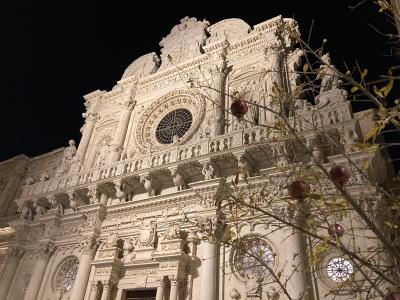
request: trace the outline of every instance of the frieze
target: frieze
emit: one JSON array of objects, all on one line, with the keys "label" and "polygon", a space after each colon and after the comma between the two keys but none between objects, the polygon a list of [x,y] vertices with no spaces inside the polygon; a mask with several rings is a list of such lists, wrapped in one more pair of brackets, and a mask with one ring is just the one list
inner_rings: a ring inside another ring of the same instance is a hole
[{"label": "frieze", "polygon": [[111,274],[112,269],[111,267],[99,268],[96,267],[96,275],[107,275]]},{"label": "frieze", "polygon": [[127,270],[126,269],[124,278],[134,278],[147,276],[156,275],[157,273],[157,269],[141,269],[139,270]]},{"label": "frieze", "polygon": [[163,270],[166,269],[175,269],[179,267],[179,261],[163,261],[165,262],[160,262],[159,269]]}]

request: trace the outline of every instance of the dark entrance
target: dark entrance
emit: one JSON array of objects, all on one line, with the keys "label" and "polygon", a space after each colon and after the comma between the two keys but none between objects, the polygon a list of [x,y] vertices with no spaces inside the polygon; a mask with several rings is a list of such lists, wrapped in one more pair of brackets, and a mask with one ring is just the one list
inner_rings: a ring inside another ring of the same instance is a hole
[{"label": "dark entrance", "polygon": [[126,300],[155,300],[156,298],[156,289],[142,289],[144,290],[139,290],[127,291],[126,296]]}]

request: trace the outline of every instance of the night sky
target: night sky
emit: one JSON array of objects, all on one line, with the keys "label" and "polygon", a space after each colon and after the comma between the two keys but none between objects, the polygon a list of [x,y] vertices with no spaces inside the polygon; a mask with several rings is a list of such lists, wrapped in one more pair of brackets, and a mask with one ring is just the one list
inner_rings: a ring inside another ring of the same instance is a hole
[{"label": "night sky", "polygon": [[328,38],[327,47],[335,64],[341,69],[344,62],[353,67],[356,59],[361,66],[369,69],[371,77],[386,73],[388,67],[393,61],[386,40],[367,24],[372,24],[384,32],[393,31],[383,14],[379,14],[377,6],[371,1],[356,9],[349,8],[358,1],[333,0],[251,1],[212,2],[198,1],[186,1],[179,4],[167,1],[160,4],[155,1],[78,1],[2,0],[0,8],[1,67],[0,134],[0,161],[22,153],[32,157],[66,145],[69,138],[80,140],[79,128],[84,124],[81,115],[84,109],[82,96],[97,89],[110,90],[121,77],[124,70],[131,62],[140,56],[153,51],[159,53],[159,41],[185,16],[195,17],[200,20],[207,19],[211,24],[227,18],[241,18],[251,26],[281,14],[285,17],[294,17],[299,23],[304,38],[307,37],[313,18],[314,22],[311,38],[312,45],[319,46],[323,38]]}]

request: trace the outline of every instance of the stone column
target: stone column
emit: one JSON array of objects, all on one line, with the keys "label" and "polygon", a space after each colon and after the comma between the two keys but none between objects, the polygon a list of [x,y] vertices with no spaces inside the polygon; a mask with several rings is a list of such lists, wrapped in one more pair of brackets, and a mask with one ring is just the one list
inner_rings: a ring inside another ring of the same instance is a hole
[{"label": "stone column", "polygon": [[169,300],[178,300],[178,290],[179,282],[176,277],[177,276],[169,276],[171,285],[170,294]]},{"label": "stone column", "polygon": [[114,287],[114,282],[110,281],[111,280],[107,280],[102,282],[103,286],[103,290],[101,300],[108,300],[112,291],[113,285]]},{"label": "stone column", "polygon": [[7,254],[5,267],[4,267],[2,275],[0,279],[0,299],[6,299],[7,294],[13,278],[21,257],[23,256],[24,252],[24,250],[20,247],[16,246],[8,249],[8,253]]},{"label": "stone column", "polygon": [[215,300],[216,290],[216,248],[215,244],[204,240],[203,245],[203,253],[201,271],[201,285],[200,300]]},{"label": "stone column", "polygon": [[98,287],[98,282],[96,281],[92,281],[91,284],[90,296],[89,299],[91,300],[95,300],[97,299]]},{"label": "stone column", "polygon": [[136,88],[136,81],[128,94],[126,94],[121,100],[120,104],[121,112],[117,126],[112,143],[112,147],[113,151],[110,156],[110,163],[114,163],[118,161],[120,157],[125,139],[128,126],[131,114],[136,104],[135,98]]},{"label": "stone column", "polygon": [[50,242],[42,244],[39,250],[39,257],[35,265],[28,287],[27,291],[25,295],[24,300],[37,300],[37,298],[42,282],[49,260],[52,255],[56,249],[55,245]]},{"label": "stone column", "polygon": [[225,128],[225,87],[226,77],[228,73],[226,58],[226,45],[222,51],[222,52],[218,54],[217,61],[213,70],[212,74],[213,78],[212,79],[214,83],[213,100],[215,108],[214,114],[209,121],[211,128],[211,136],[214,137],[219,135],[224,134]]},{"label": "stone column", "polygon": [[88,112],[86,115],[86,120],[82,134],[82,136],[78,147],[76,155],[81,161],[81,162],[84,160],[89,143],[90,140],[92,135],[95,124],[98,118],[98,114],[93,112]]},{"label": "stone column", "polygon": [[164,281],[164,277],[159,277],[161,278],[157,278],[157,283],[158,283],[156,296],[156,300],[163,300],[164,292],[164,287],[165,283]]},{"label": "stone column", "polygon": [[83,300],[84,298],[90,273],[92,259],[96,251],[99,241],[99,240],[92,235],[84,237],[82,243],[81,241],[82,252],[81,256],[79,260],[79,266],[77,274],[70,298],[76,300]]},{"label": "stone column", "polygon": [[[301,299],[304,297],[304,293],[307,293],[307,299],[313,299],[311,291],[311,285],[307,285],[307,278],[310,274],[306,268],[308,259],[307,248],[307,241],[305,235],[297,230],[290,228],[288,228],[292,235],[288,240],[288,244],[287,248],[291,250],[288,256],[288,266],[294,266],[289,268],[290,273],[286,275],[292,276],[286,286],[289,294],[293,300]],[[307,213],[307,207],[306,200],[301,200],[304,202],[300,204],[300,213],[295,217],[295,221],[300,227],[304,227],[305,217]]]}]

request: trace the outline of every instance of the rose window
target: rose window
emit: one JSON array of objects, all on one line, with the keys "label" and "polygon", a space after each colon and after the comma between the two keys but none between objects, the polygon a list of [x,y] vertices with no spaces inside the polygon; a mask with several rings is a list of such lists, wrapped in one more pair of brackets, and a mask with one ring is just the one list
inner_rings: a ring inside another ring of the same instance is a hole
[{"label": "rose window", "polygon": [[79,263],[78,259],[75,257],[70,257],[63,261],[58,268],[55,278],[55,280],[54,285],[56,290],[59,290],[68,291],[73,287],[77,274]]},{"label": "rose window", "polygon": [[335,257],[330,260],[329,261],[326,267],[326,270],[328,275],[330,279],[336,282],[342,282],[346,281],[350,278],[354,271],[353,266],[350,261],[340,257]]},{"label": "rose window", "polygon": [[270,274],[269,270],[273,268],[275,259],[274,253],[271,247],[267,241],[263,239],[256,237],[251,237],[245,238],[238,242],[237,248],[234,252],[233,259],[234,264],[233,267],[236,272],[242,279],[246,279],[250,277],[267,278]]},{"label": "rose window", "polygon": [[190,128],[192,124],[193,118],[191,113],[188,109],[180,108],[169,113],[163,117],[157,126],[156,131],[156,135],[157,141],[163,144],[169,144],[173,143],[177,139],[183,137]]}]

